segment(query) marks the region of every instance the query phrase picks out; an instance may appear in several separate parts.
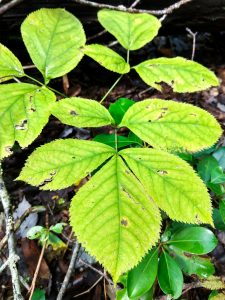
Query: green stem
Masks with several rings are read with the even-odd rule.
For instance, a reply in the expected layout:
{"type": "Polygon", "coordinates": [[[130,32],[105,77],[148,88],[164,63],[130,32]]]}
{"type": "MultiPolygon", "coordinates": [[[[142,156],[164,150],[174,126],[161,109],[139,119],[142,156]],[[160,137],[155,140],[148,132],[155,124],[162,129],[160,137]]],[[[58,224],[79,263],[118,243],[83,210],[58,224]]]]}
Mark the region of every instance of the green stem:
{"type": "Polygon", "coordinates": [[[123,74],[121,75],[120,76],[114,83],[103,97],[100,102],[100,105],[110,93],[114,88],[123,76],[123,74]]]}
{"type": "MultiPolygon", "coordinates": [[[[46,85],[41,82],[30,76],[26,74],[24,74],[25,76],[26,77],[42,86],[44,86],[46,85]]],[[[67,96],[62,93],[56,90],[55,89],[48,86],[46,86],[47,88],[61,96],[65,98],[67,96]]]]}
{"type": "Polygon", "coordinates": [[[127,62],[129,65],[130,52],[128,48],[127,53],[127,62]]]}
{"type": "Polygon", "coordinates": [[[117,153],[118,151],[118,138],[117,133],[118,129],[115,129],[115,147],[117,153]]]}

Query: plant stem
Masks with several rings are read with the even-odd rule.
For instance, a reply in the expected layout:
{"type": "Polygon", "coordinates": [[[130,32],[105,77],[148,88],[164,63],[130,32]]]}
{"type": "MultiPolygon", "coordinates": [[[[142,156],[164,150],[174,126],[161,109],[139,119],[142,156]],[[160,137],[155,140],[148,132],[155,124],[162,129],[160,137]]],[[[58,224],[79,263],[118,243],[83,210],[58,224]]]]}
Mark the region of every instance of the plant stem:
{"type": "Polygon", "coordinates": [[[43,83],[30,76],[25,73],[24,72],[24,76],[37,83],[42,86],[45,85],[43,83]]]}
{"type": "Polygon", "coordinates": [[[80,248],[80,244],[76,241],[74,245],[73,251],[69,266],[65,277],[60,290],[56,300],[62,300],[69,282],[72,272],[74,268],[78,253],[80,248]]]}
{"type": "Polygon", "coordinates": [[[121,75],[120,76],[113,84],[107,92],[103,97],[100,102],[101,105],[102,103],[105,99],[110,93],[114,88],[123,76],[123,74],[121,75]]]}
{"type": "Polygon", "coordinates": [[[56,90],[55,89],[48,86],[46,87],[51,90],[64,98],[67,97],[66,95],[56,90]]]}
{"type": "Polygon", "coordinates": [[[12,284],[14,300],[22,300],[24,299],[21,293],[20,285],[19,280],[19,274],[17,269],[16,262],[18,259],[18,255],[17,257],[15,248],[14,239],[14,223],[13,216],[11,212],[11,205],[8,193],[7,192],[3,179],[2,174],[1,161],[0,163],[0,200],[1,200],[5,216],[6,228],[6,235],[8,239],[8,247],[9,259],[8,264],[10,271],[12,279],[12,284]]]}
{"type": "Polygon", "coordinates": [[[128,48],[127,53],[127,62],[129,65],[130,52],[128,48]]]}

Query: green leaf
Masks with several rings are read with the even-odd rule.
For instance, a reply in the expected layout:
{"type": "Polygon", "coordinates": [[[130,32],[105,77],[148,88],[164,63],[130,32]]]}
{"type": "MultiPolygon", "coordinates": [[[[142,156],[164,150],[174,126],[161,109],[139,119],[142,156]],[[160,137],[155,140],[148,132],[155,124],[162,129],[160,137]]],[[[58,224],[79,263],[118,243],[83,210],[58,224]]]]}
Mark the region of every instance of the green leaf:
{"type": "Polygon", "coordinates": [[[62,189],[74,184],[86,176],[100,165],[107,159],[114,154],[114,149],[101,143],[89,141],[73,139],[60,140],[60,139],[39,147],[30,155],[17,180],[22,180],[36,186],[41,186],[41,189],[48,190],[53,190],[62,189]]]}
{"type": "Polygon", "coordinates": [[[35,227],[31,227],[28,231],[27,234],[27,238],[33,240],[31,239],[35,239],[39,238],[46,233],[46,228],[45,228],[42,226],[33,226],[35,227]]]}
{"type": "Polygon", "coordinates": [[[170,218],[178,221],[190,223],[200,223],[200,222],[212,224],[212,211],[210,198],[206,188],[202,181],[196,174],[190,165],[175,155],[160,150],[141,148],[132,148],[128,149],[125,149],[119,152],[126,161],[133,172],[143,185],[147,192],[162,210],[166,212],[170,218]]]}
{"type": "Polygon", "coordinates": [[[62,122],[62,123],[78,127],[98,127],[113,124],[114,121],[110,114],[104,106],[94,100],[80,98],[76,97],[69,98],[63,99],[55,103],[55,104],[52,108],[52,114],[62,122]]]}
{"type": "Polygon", "coordinates": [[[15,76],[16,77],[20,77],[24,76],[24,73],[23,68],[20,62],[10,50],[4,46],[5,45],[0,44],[0,83],[8,80],[15,76]]]}
{"type": "Polygon", "coordinates": [[[85,54],[86,55],[90,57],[97,62],[102,66],[109,70],[120,74],[124,74],[129,72],[130,71],[130,67],[128,63],[117,53],[111,49],[105,46],[97,44],[93,44],[91,45],[86,45],[83,50],[85,54]]]}
{"type": "Polygon", "coordinates": [[[206,278],[214,274],[215,273],[215,269],[209,258],[203,258],[195,255],[193,256],[187,256],[183,253],[177,249],[176,248],[174,259],[180,267],[184,273],[188,274],[190,276],[194,274],[200,277],[201,278],[206,278]]]}
{"type": "Polygon", "coordinates": [[[79,240],[89,253],[94,256],[108,271],[112,276],[115,282],[117,282],[121,274],[129,270],[139,263],[142,258],[147,252],[158,240],[160,228],[160,214],[158,209],[148,196],[140,183],[128,168],[119,156],[114,156],[111,160],[104,165],[78,192],[72,200],[70,210],[70,223],[79,240]]]}
{"type": "Polygon", "coordinates": [[[49,233],[49,234],[47,242],[47,247],[50,246],[52,246],[53,251],[57,251],[58,250],[60,251],[66,248],[66,244],[58,237],[54,234],[50,232],[49,233]]]}
{"type": "Polygon", "coordinates": [[[64,223],[57,223],[57,224],[50,226],[49,230],[50,230],[56,233],[61,234],[63,230],[63,228],[68,224],[64,223]]]}
{"type": "Polygon", "coordinates": [[[82,25],[78,19],[70,13],[61,8],[51,9],[42,8],[30,14],[22,24],[21,29],[23,40],[30,55],[33,62],[44,76],[45,82],[46,84],[53,78],[59,77],[67,73],[76,67],[76,66],[82,58],[83,54],[80,48],[85,45],[86,39],[82,25]]]}
{"type": "Polygon", "coordinates": [[[121,121],[124,115],[130,107],[134,104],[135,104],[135,101],[131,100],[127,98],[119,98],[115,103],[111,104],[110,103],[109,111],[112,116],[117,124],[119,124],[121,121]]]}
{"type": "Polygon", "coordinates": [[[174,151],[175,152],[197,151],[210,146],[216,142],[222,133],[220,125],[212,115],[201,109],[192,105],[184,103],[178,103],[174,101],[154,99],[149,99],[136,103],[131,107],[130,107],[124,116],[120,125],[120,127],[125,126],[127,127],[143,140],[156,148],[160,148],[174,151]]]}
{"type": "Polygon", "coordinates": [[[225,169],[225,147],[221,147],[219,148],[213,153],[213,157],[217,160],[219,164],[222,168],[224,171],[225,169]]]}
{"type": "Polygon", "coordinates": [[[151,59],[143,62],[136,66],[134,68],[145,83],[161,91],[161,86],[157,83],[164,82],[172,86],[173,90],[180,93],[189,92],[194,92],[204,90],[212,86],[218,86],[219,82],[215,74],[205,67],[193,61],[185,59],[181,57],[171,58],[166,58],[162,57],[162,58],[151,59]]]}
{"type": "Polygon", "coordinates": [[[217,195],[215,196],[222,196],[224,193],[224,189],[223,185],[219,184],[207,183],[207,187],[213,192],[217,195]]]}
{"type": "Polygon", "coordinates": [[[177,232],[173,234],[171,238],[168,242],[168,244],[172,246],[180,249],[186,252],[194,254],[206,254],[212,251],[216,246],[218,242],[213,232],[206,228],[202,227],[189,227],[177,232]]]}
{"type": "MultiPolygon", "coordinates": [[[[96,136],[95,136],[93,140],[110,146],[114,148],[116,148],[116,145],[115,134],[100,134],[96,136]]],[[[117,136],[117,149],[125,147],[129,145],[135,144],[137,143],[136,140],[132,140],[126,137],[122,136],[117,136]]]]}
{"type": "Polygon", "coordinates": [[[37,288],[34,290],[34,292],[32,296],[31,300],[44,300],[46,299],[44,290],[37,288]]]}
{"type": "Polygon", "coordinates": [[[225,199],[224,199],[220,201],[219,204],[219,211],[223,222],[225,223],[225,199]]]}
{"type": "Polygon", "coordinates": [[[153,248],[135,268],[128,272],[127,285],[128,296],[131,298],[140,297],[148,291],[152,286],[155,280],[157,275],[158,265],[158,248],[153,248]]]}
{"type": "Polygon", "coordinates": [[[159,263],[158,278],[159,283],[160,287],[165,294],[170,295],[175,299],[179,298],[182,292],[183,282],[183,276],[181,271],[179,267],[175,261],[165,252],[163,252],[160,257],[159,263]]]}
{"type": "Polygon", "coordinates": [[[199,174],[203,180],[207,183],[218,184],[225,182],[225,174],[224,174],[222,169],[219,165],[218,161],[212,156],[206,156],[198,163],[197,168],[199,174]]]}
{"type": "Polygon", "coordinates": [[[157,18],[151,15],[147,14],[139,14],[122,12],[103,9],[98,12],[98,19],[102,26],[115,37],[124,48],[130,50],[136,50],[142,47],[152,40],[157,34],[161,24],[157,18]]]}
{"type": "Polygon", "coordinates": [[[225,223],[224,223],[220,213],[219,210],[219,209],[214,208],[213,211],[213,221],[215,225],[215,227],[216,229],[225,231],[225,223]]]}
{"type": "Polygon", "coordinates": [[[55,96],[51,91],[44,87],[39,87],[35,85],[20,83],[14,83],[10,84],[1,84],[0,87],[0,159],[11,154],[11,148],[16,140],[19,143],[21,147],[27,147],[41,132],[43,128],[48,121],[49,118],[51,105],[55,103],[55,96]]]}

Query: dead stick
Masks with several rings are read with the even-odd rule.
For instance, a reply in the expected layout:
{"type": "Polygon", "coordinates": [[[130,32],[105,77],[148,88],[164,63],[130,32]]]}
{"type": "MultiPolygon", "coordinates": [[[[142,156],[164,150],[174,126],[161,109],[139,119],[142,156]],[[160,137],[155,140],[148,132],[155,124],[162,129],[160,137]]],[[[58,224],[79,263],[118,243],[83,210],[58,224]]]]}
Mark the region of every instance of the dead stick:
{"type": "Polygon", "coordinates": [[[6,12],[6,11],[22,2],[24,0],[12,0],[12,1],[6,4],[1,6],[0,9],[0,14],[2,14],[6,12]]]}

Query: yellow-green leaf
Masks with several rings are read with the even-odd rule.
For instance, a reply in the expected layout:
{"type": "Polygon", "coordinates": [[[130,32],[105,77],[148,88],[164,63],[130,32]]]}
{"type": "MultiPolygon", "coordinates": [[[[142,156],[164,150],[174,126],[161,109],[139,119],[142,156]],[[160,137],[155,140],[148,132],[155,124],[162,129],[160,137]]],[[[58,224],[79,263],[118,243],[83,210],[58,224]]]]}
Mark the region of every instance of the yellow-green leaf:
{"type": "Polygon", "coordinates": [[[204,223],[213,224],[212,217],[212,211],[210,197],[205,186],[200,178],[194,171],[191,166],[180,158],[174,155],[160,150],[139,148],[130,148],[119,152],[126,161],[133,172],[143,185],[147,192],[161,209],[165,211],[171,219],[183,222],[194,223],[204,223]]]}
{"type": "Polygon", "coordinates": [[[157,34],[161,24],[157,18],[151,15],[147,14],[138,14],[123,12],[109,10],[103,9],[98,12],[98,19],[102,26],[115,37],[124,48],[130,50],[136,50],[142,47],[153,39],[157,34]]]}
{"type": "Polygon", "coordinates": [[[23,68],[20,62],[12,52],[7,48],[4,45],[0,44],[0,83],[8,80],[15,76],[16,77],[21,77],[24,75],[23,68]]]}
{"type": "Polygon", "coordinates": [[[59,139],[38,148],[30,155],[17,180],[22,180],[36,186],[41,186],[41,189],[48,190],[55,190],[65,188],[74,184],[88,175],[106,160],[115,153],[114,149],[106,145],[97,142],[73,139],[69,139],[61,140],[59,139]]]}
{"type": "Polygon", "coordinates": [[[77,97],[71,97],[73,98],[68,98],[60,100],[60,101],[55,103],[55,104],[52,108],[52,114],[59,119],[62,123],[78,127],[98,127],[107,125],[114,124],[114,121],[107,109],[102,105],[95,100],[79,98],[77,97]]]}
{"type": "Polygon", "coordinates": [[[220,125],[212,115],[202,109],[189,104],[174,102],[176,101],[153,99],[148,99],[141,102],[139,102],[130,107],[124,116],[120,125],[127,127],[143,140],[156,148],[185,152],[186,151],[197,151],[212,146],[219,138],[222,132],[220,125]]]}
{"type": "Polygon", "coordinates": [[[41,132],[44,126],[48,121],[51,106],[55,100],[55,95],[45,87],[39,87],[35,85],[20,83],[14,83],[10,84],[4,84],[0,85],[0,159],[11,154],[11,148],[16,140],[22,147],[28,146],[41,132]]]}
{"type": "Polygon", "coordinates": [[[130,71],[130,67],[128,63],[117,53],[111,49],[105,46],[97,44],[91,44],[93,45],[89,45],[85,46],[83,50],[86,55],[90,57],[96,61],[101,65],[107,69],[114,72],[121,74],[124,74],[129,72],[130,71]]]}
{"type": "Polygon", "coordinates": [[[158,209],[152,200],[147,196],[145,191],[140,183],[126,166],[120,157],[114,156],[109,162],[104,165],[102,169],[95,174],[86,185],[82,187],[72,200],[70,211],[70,222],[79,240],[89,253],[97,258],[110,273],[113,277],[114,281],[117,281],[120,275],[135,266],[147,252],[158,240],[160,228],[160,215],[158,209]]]}
{"type": "Polygon", "coordinates": [[[41,72],[45,78],[45,82],[48,83],[50,79],[62,76],[72,70],[79,62],[82,59],[83,55],[79,48],[85,45],[86,39],[82,25],[78,19],[70,13],[61,8],[53,9],[49,9],[43,8],[32,13],[26,18],[21,27],[21,31],[24,42],[33,62],[41,72]]]}
{"type": "Polygon", "coordinates": [[[219,82],[215,74],[205,67],[200,64],[190,60],[185,59],[181,57],[171,58],[163,58],[152,59],[145,61],[134,67],[137,72],[145,83],[159,90],[161,90],[159,83],[164,82],[172,86],[173,90],[176,92],[194,92],[203,90],[208,88],[212,86],[218,86],[219,82]]]}

